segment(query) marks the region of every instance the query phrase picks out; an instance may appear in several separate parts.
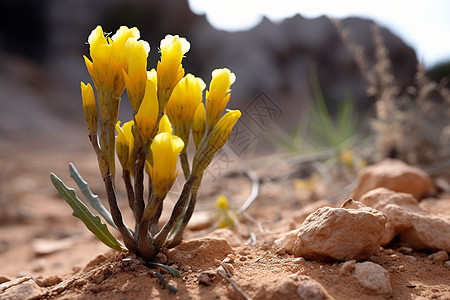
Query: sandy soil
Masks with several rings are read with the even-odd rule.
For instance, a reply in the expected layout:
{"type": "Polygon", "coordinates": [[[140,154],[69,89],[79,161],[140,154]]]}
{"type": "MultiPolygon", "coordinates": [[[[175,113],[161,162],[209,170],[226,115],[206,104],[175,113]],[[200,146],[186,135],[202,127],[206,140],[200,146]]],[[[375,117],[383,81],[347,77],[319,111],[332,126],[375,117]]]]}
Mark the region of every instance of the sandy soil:
{"type": "MultiPolygon", "coordinates": [[[[300,277],[305,275],[323,285],[325,299],[384,299],[388,297],[371,292],[359,285],[352,273],[341,274],[342,263],[327,263],[304,260],[285,253],[273,245],[273,241],[288,231],[299,227],[313,204],[322,199],[333,199],[336,205],[345,200],[346,191],[338,179],[335,184],[317,185],[314,191],[299,188],[293,176],[279,176],[275,181],[274,174],[294,174],[293,169],[265,163],[257,171],[263,182],[259,196],[248,211],[249,218],[243,217],[238,230],[216,229],[212,226],[199,231],[188,230],[186,243],[175,250],[167,250],[158,261],[175,266],[181,273],[181,278],[175,278],[163,270],[150,268],[128,254],[109,250],[87,231],[79,220],[72,217],[70,208],[51,186],[49,175],[51,170],[69,184],[67,165],[71,160],[90,184],[92,189],[104,199],[103,191],[95,158],[86,141],[78,143],[58,143],[59,147],[50,147],[51,143],[10,144],[1,146],[0,173],[0,276],[2,281],[30,275],[41,287],[41,297],[45,299],[151,299],[155,298],[200,299],[243,299],[242,295],[216,271],[224,262],[234,284],[252,299],[298,299],[297,284],[300,277]],[[173,294],[156,276],[155,271],[161,272],[166,280],[179,291],[173,294]]],[[[395,243],[369,259],[389,271],[393,291],[391,299],[450,299],[450,266],[448,262],[435,263],[428,256],[432,253],[427,251],[406,253],[395,243]]],[[[198,211],[214,216],[214,202],[221,193],[229,197],[232,208],[239,208],[251,189],[248,179],[238,174],[210,182],[201,195],[198,211]]],[[[441,195],[439,199],[429,199],[431,207],[440,207],[450,214],[450,196],[441,195]]],[[[124,191],[118,187],[118,199],[125,199],[124,191]]],[[[193,223],[201,223],[201,212],[193,223]]],[[[131,215],[125,214],[126,219],[131,225],[131,215]]],[[[121,202],[122,210],[126,211],[126,202],[121,202]]]]}

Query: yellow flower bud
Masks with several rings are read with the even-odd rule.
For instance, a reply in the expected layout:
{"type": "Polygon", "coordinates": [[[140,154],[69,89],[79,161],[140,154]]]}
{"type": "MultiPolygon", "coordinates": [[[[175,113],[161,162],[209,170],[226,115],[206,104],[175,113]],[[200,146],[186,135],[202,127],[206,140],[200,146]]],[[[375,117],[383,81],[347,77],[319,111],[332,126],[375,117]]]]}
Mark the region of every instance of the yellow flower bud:
{"type": "Polygon", "coordinates": [[[153,189],[153,190],[157,197],[163,198],[171,188],[179,172],[175,173],[177,162],[177,158],[184,147],[183,139],[165,132],[156,135],[151,145],[151,149],[153,158],[153,166],[149,166],[153,189]]]}
{"type": "Polygon", "coordinates": [[[145,92],[143,100],[135,117],[140,138],[143,145],[147,144],[153,137],[155,133],[156,122],[158,115],[158,104],[156,88],[154,84],[151,80],[147,80],[145,92]]]}
{"type": "Polygon", "coordinates": [[[162,40],[160,45],[161,53],[161,59],[157,65],[158,100],[159,98],[160,111],[163,112],[174,88],[184,75],[184,70],[182,67],[181,62],[184,55],[189,51],[190,43],[185,38],[181,38],[177,35],[174,36],[170,35],[166,35],[166,37],[162,40]]]}
{"type": "Polygon", "coordinates": [[[176,86],[173,91],[170,99],[166,107],[165,111],[174,127],[174,134],[182,138],[185,144],[185,147],[187,147],[191,125],[193,121],[196,109],[202,100],[202,92],[206,86],[202,79],[194,76],[191,74],[187,74],[176,86]]]}
{"type": "Polygon", "coordinates": [[[97,132],[98,120],[98,112],[94,94],[92,87],[89,83],[87,85],[82,82],[81,83],[82,98],[83,104],[83,109],[86,122],[88,129],[91,134],[95,134],[97,132]]]}
{"type": "Polygon", "coordinates": [[[192,126],[192,133],[194,141],[194,142],[196,149],[199,145],[205,133],[206,126],[205,113],[205,109],[204,105],[201,101],[195,112],[193,121],[192,126]]]}
{"type": "Polygon", "coordinates": [[[222,195],[217,199],[216,204],[216,208],[220,210],[228,210],[229,208],[228,202],[226,197],[223,195],[222,195]]]}
{"type": "Polygon", "coordinates": [[[228,139],[234,126],[241,115],[241,112],[238,110],[227,110],[227,112],[212,129],[208,134],[206,143],[202,142],[197,149],[194,156],[193,163],[192,173],[197,176],[201,176],[208,165],[209,165],[217,151],[222,148],[228,139]]]}
{"type": "Polygon", "coordinates": [[[147,78],[147,59],[150,48],[149,44],[145,41],[139,41],[135,38],[129,38],[126,43],[125,46],[126,55],[128,59],[128,73],[123,70],[123,74],[127,91],[128,97],[135,113],[137,112],[144,96],[147,78]]]}
{"type": "Polygon", "coordinates": [[[167,115],[164,115],[161,119],[159,125],[158,135],[160,133],[166,132],[172,134],[173,128],[172,130],[172,125],[167,115]]]}
{"type": "Polygon", "coordinates": [[[221,69],[217,69],[212,72],[212,79],[210,84],[209,91],[206,91],[206,121],[208,126],[213,127],[219,120],[230,98],[230,86],[235,82],[236,78],[235,74],[226,68],[221,69]]]}
{"type": "Polygon", "coordinates": [[[134,138],[132,132],[132,128],[134,124],[134,121],[130,121],[125,123],[121,128],[120,126],[121,122],[119,120],[116,124],[116,129],[118,133],[116,140],[116,147],[117,155],[121,164],[123,169],[129,171],[132,175],[134,172],[134,164],[135,160],[134,147],[134,138]]]}
{"type": "Polygon", "coordinates": [[[154,84],[156,87],[157,85],[157,73],[155,69],[154,68],[149,71],[147,71],[147,79],[151,80],[154,84]]]}

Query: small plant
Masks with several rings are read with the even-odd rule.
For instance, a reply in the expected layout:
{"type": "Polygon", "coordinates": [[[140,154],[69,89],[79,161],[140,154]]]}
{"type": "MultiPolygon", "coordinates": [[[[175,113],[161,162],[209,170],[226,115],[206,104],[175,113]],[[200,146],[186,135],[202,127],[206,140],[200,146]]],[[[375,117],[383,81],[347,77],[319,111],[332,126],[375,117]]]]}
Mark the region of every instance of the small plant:
{"type": "Polygon", "coordinates": [[[230,98],[230,86],[235,82],[235,75],[226,68],[213,70],[209,88],[205,96],[206,106],[202,101],[205,84],[202,79],[190,74],[185,75],[181,60],[191,46],[187,40],[178,36],[167,35],[160,43],[161,58],[155,70],[147,71],[147,59],[150,48],[146,41],[140,40],[139,29],[122,26],[112,37],[106,37],[99,25],[88,37],[91,59],[84,57],[86,65],[97,92],[97,100],[91,85],[81,82],[84,115],[89,132],[89,138],[97,156],[99,167],[105,186],[110,212],[103,205],[97,196],[93,194],[74,166],[70,165],[71,175],[92,206],[108,224],[119,231],[123,239],[124,245],[111,234],[98,216],[94,216],[71,188],[67,187],[55,174],[51,173],[51,180],[60,194],[73,209],[73,215],[79,218],[103,243],[116,250],[133,252],[147,261],[153,261],[158,252],[164,247],[172,247],[182,242],[183,232],[193,213],[203,174],[217,151],[223,147],[241,114],[239,110],[229,110],[222,116],[224,110],[230,98]],[[136,222],[133,230],[124,223],[115,192],[115,156],[116,152],[122,168],[122,177],[127,193],[128,203],[136,222]],[[178,174],[176,168],[178,155],[181,162],[185,183],[168,221],[160,229],[158,224],[164,201],[178,174]],[[121,96],[126,89],[133,111],[132,119],[124,124],[117,120],[121,96]],[[190,167],[187,149],[191,132],[196,149],[190,167]],[[144,185],[145,169],[149,176],[148,198],[144,201],[144,185]]]}

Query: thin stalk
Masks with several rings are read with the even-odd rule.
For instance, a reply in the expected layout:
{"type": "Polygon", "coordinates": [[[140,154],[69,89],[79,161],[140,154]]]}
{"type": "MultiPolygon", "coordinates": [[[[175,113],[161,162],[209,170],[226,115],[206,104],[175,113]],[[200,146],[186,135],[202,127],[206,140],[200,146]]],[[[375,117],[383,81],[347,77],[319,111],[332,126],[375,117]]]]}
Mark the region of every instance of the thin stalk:
{"type": "Polygon", "coordinates": [[[111,213],[113,220],[122,236],[126,247],[133,252],[136,250],[135,241],[130,231],[126,226],[123,221],[122,215],[117,202],[113,185],[112,181],[112,177],[109,173],[109,175],[103,178],[105,185],[109,205],[111,213]]]}
{"type": "Polygon", "coordinates": [[[193,174],[191,174],[186,181],[184,185],[183,190],[177,202],[174,207],[170,218],[165,224],[159,233],[155,236],[153,245],[156,249],[160,249],[166,241],[168,235],[172,229],[176,222],[182,215],[184,213],[190,197],[191,191],[194,185],[198,178],[198,177],[193,174]]]}
{"type": "Polygon", "coordinates": [[[162,200],[157,209],[155,213],[155,216],[150,219],[150,223],[149,228],[150,232],[153,236],[157,234],[159,230],[159,220],[162,213],[163,207],[163,202],[162,200]]]}
{"type": "Polygon", "coordinates": [[[128,201],[129,206],[134,213],[134,196],[135,198],[133,187],[129,170],[123,169],[123,171],[122,178],[123,178],[126,189],[128,201]]]}
{"type": "Polygon", "coordinates": [[[197,193],[201,183],[202,177],[200,177],[196,182],[193,187],[191,191],[191,193],[190,200],[188,204],[185,212],[181,217],[180,223],[173,236],[169,241],[168,247],[170,248],[174,247],[178,245],[182,242],[184,231],[186,229],[187,225],[191,218],[195,208],[197,196],[197,193]]]}
{"type": "Polygon", "coordinates": [[[134,212],[136,221],[139,225],[143,213],[145,208],[144,197],[144,169],[146,154],[144,148],[141,148],[137,154],[137,158],[135,166],[135,186],[134,193],[135,191],[134,203],[134,212]]]}
{"type": "Polygon", "coordinates": [[[190,174],[190,168],[186,151],[186,146],[180,154],[180,160],[183,171],[183,172],[185,179],[186,180],[187,180],[190,174]]]}

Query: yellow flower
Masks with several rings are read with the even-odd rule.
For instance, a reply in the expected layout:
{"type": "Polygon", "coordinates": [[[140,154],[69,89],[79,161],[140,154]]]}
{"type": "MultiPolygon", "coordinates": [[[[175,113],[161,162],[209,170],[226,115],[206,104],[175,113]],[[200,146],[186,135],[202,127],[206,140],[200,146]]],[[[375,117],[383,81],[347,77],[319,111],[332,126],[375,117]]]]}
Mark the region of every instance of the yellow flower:
{"type": "Polygon", "coordinates": [[[128,97],[135,113],[137,112],[144,96],[147,78],[147,59],[150,48],[149,44],[145,41],[141,40],[139,41],[135,38],[129,38],[126,43],[125,46],[126,55],[128,59],[128,73],[123,70],[123,74],[127,91],[128,97]]]}
{"type": "Polygon", "coordinates": [[[81,83],[82,98],[83,104],[83,109],[86,122],[88,129],[91,134],[95,134],[97,131],[98,123],[97,125],[98,119],[98,112],[94,94],[92,87],[89,83],[87,85],[82,82],[81,83]]]}
{"type": "Polygon", "coordinates": [[[121,128],[120,126],[121,122],[119,120],[116,124],[116,129],[118,133],[116,140],[116,145],[117,155],[122,166],[124,170],[128,170],[132,175],[134,172],[134,163],[135,159],[134,150],[134,138],[132,132],[132,128],[134,124],[134,121],[130,121],[125,123],[121,128]]]}
{"type": "Polygon", "coordinates": [[[217,200],[215,205],[217,209],[222,210],[228,210],[229,208],[228,202],[226,197],[223,195],[221,195],[217,200]]]}
{"type": "Polygon", "coordinates": [[[183,139],[165,132],[156,135],[151,145],[151,149],[153,158],[153,166],[149,166],[153,189],[153,190],[157,197],[163,198],[171,188],[179,172],[175,173],[177,162],[177,158],[184,147],[183,139]]]}
{"type": "Polygon", "coordinates": [[[196,109],[202,100],[202,92],[206,86],[202,79],[188,73],[176,86],[173,91],[169,101],[166,107],[165,112],[169,118],[174,127],[175,136],[176,135],[182,138],[185,144],[185,147],[187,147],[191,125],[193,121],[196,109]]]}
{"type": "Polygon", "coordinates": [[[112,91],[115,97],[120,97],[125,88],[122,71],[123,68],[126,72],[128,68],[128,60],[125,51],[125,44],[129,38],[139,38],[139,31],[135,28],[129,29],[123,25],[112,38],[106,39],[101,26],[97,26],[91,33],[88,38],[88,41],[90,45],[90,55],[92,59],[92,62],[85,56],[86,65],[98,91],[101,89],[107,91],[112,91]]]}
{"type": "Polygon", "coordinates": [[[198,147],[205,133],[206,126],[205,113],[205,108],[203,103],[201,102],[198,106],[195,112],[193,121],[192,126],[192,133],[194,141],[196,148],[198,147]]]}
{"type": "Polygon", "coordinates": [[[161,53],[161,59],[157,65],[158,98],[160,102],[160,111],[163,112],[174,88],[184,75],[184,70],[182,67],[181,62],[184,55],[189,51],[190,43],[185,38],[181,38],[177,35],[174,36],[170,35],[166,35],[166,37],[162,40],[160,45],[161,53]]]}
{"type": "Polygon", "coordinates": [[[160,133],[166,132],[172,134],[173,128],[172,130],[172,125],[167,116],[168,115],[164,115],[161,119],[159,125],[158,135],[160,133]]]}
{"type": "Polygon", "coordinates": [[[217,69],[212,72],[212,79],[210,84],[209,91],[206,91],[206,121],[208,126],[213,127],[219,120],[230,98],[230,86],[235,82],[236,78],[235,74],[226,68],[221,69],[217,69]]]}
{"type": "Polygon", "coordinates": [[[201,176],[208,165],[209,165],[217,151],[222,148],[228,139],[234,126],[241,115],[241,112],[238,110],[228,110],[227,112],[212,129],[207,136],[206,142],[202,141],[198,147],[194,155],[192,173],[199,177],[201,176]]]}
{"type": "Polygon", "coordinates": [[[208,142],[210,145],[214,145],[218,149],[222,148],[228,139],[234,126],[241,115],[241,112],[238,110],[227,110],[227,113],[223,116],[212,130],[211,134],[209,137],[208,142]]]}
{"type": "Polygon", "coordinates": [[[155,69],[154,68],[149,71],[147,71],[147,79],[151,80],[154,84],[156,87],[157,85],[157,73],[155,69]]]}
{"type": "Polygon", "coordinates": [[[158,102],[157,98],[156,87],[151,79],[147,81],[144,98],[136,115],[135,118],[137,125],[138,130],[142,145],[144,145],[150,141],[153,137],[157,119],[158,115],[158,102]]]}

